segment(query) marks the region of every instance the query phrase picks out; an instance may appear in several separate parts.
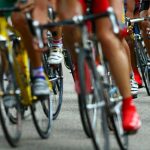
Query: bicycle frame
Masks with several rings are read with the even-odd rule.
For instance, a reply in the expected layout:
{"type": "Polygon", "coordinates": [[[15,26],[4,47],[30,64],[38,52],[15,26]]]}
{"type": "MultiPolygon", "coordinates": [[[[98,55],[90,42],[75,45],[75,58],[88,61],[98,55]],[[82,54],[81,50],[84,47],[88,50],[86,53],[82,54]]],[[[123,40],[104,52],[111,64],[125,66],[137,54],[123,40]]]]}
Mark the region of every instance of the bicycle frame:
{"type": "MultiPolygon", "coordinates": [[[[7,45],[7,50],[10,58],[11,58],[15,73],[17,83],[21,91],[21,103],[26,106],[27,106],[31,105],[33,101],[37,99],[37,97],[33,96],[32,95],[31,85],[30,74],[29,58],[27,52],[24,47],[22,42],[19,42],[19,50],[15,51],[17,50],[13,49],[13,45],[11,41],[10,40],[8,33],[8,29],[9,30],[16,34],[19,38],[20,37],[17,31],[12,27],[8,24],[5,18],[6,17],[0,17],[0,35],[4,38],[7,45]]],[[[52,85],[49,81],[47,77],[46,78],[46,79],[48,82],[50,90],[52,90],[52,85]]]]}
{"type": "MultiPolygon", "coordinates": [[[[45,96],[41,96],[37,97],[33,95],[32,90],[32,82],[30,72],[30,63],[29,58],[22,41],[20,37],[21,37],[15,29],[8,23],[6,17],[2,14],[5,12],[20,11],[16,6],[11,8],[6,8],[0,9],[0,67],[0,99],[1,97],[0,104],[0,119],[3,130],[5,137],[9,144],[13,147],[17,146],[21,136],[21,120],[24,116],[24,113],[29,106],[33,119],[34,124],[39,135],[43,139],[47,139],[50,134],[52,123],[52,105],[51,94],[45,96]],[[40,108],[43,114],[39,115],[38,110],[39,112],[40,108]],[[43,119],[46,120],[43,124],[43,119]]],[[[52,84],[48,79],[46,75],[45,76],[46,80],[48,84],[50,91],[52,91],[52,84]]],[[[32,27],[32,24],[27,24],[31,27],[32,27]]]]}
{"type": "MultiPolygon", "coordinates": [[[[12,59],[12,61],[14,68],[15,73],[17,82],[19,87],[21,91],[21,99],[22,99],[21,103],[23,103],[25,105],[30,105],[32,102],[32,97],[30,83],[30,75],[29,66],[29,62],[28,58],[27,53],[23,47],[21,42],[21,44],[20,49],[19,49],[17,54],[15,56],[15,53],[13,49],[13,46],[9,38],[8,31],[7,33],[8,29],[9,29],[14,32],[15,30],[10,26],[8,24],[5,18],[6,17],[1,17],[0,20],[0,35],[2,35],[6,40],[7,46],[7,50],[9,55],[12,59]]],[[[18,33],[16,32],[14,33],[18,35],[18,33]]]]}
{"type": "Polygon", "coordinates": [[[149,57],[146,47],[145,49],[142,41],[142,36],[140,32],[140,30],[138,24],[139,23],[143,21],[148,21],[150,20],[150,16],[146,16],[148,17],[138,18],[132,19],[128,18],[126,19],[127,23],[127,25],[130,25],[132,23],[136,23],[137,25],[137,27],[139,31],[139,33],[132,33],[131,36],[135,43],[134,46],[135,46],[135,50],[136,58],[139,69],[140,68],[143,81],[145,85],[146,90],[148,95],[150,95],[150,77],[148,69],[150,64],[149,61],[149,57]]]}

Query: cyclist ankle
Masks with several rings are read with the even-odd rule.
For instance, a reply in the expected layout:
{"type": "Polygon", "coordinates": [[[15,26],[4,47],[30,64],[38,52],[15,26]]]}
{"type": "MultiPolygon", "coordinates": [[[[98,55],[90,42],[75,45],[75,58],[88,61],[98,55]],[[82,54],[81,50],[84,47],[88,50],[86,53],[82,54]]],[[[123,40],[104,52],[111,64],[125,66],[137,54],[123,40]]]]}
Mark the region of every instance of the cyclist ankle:
{"type": "Polygon", "coordinates": [[[123,99],[123,108],[132,104],[133,101],[133,97],[131,95],[130,97],[124,98],[123,99]]]}
{"type": "Polygon", "coordinates": [[[45,80],[44,70],[42,66],[39,67],[35,68],[32,69],[33,80],[34,79],[35,79],[39,78],[45,80]]]}
{"type": "Polygon", "coordinates": [[[63,48],[62,38],[59,39],[55,40],[57,39],[52,39],[52,47],[56,47],[63,48]]]}

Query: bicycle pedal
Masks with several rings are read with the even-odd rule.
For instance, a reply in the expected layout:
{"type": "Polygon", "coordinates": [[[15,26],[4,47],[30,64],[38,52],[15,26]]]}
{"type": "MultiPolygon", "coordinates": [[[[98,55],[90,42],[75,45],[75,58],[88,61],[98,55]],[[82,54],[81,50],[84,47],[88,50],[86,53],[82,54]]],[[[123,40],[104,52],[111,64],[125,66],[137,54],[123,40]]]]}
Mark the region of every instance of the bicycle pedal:
{"type": "Polygon", "coordinates": [[[37,98],[38,97],[34,96],[33,95],[32,100],[37,100],[37,98]]]}
{"type": "Polygon", "coordinates": [[[14,90],[16,91],[12,90],[8,90],[10,91],[5,91],[7,92],[2,95],[6,95],[13,96],[16,95],[20,95],[21,91],[20,93],[20,90],[14,90]]]}
{"type": "Polygon", "coordinates": [[[15,95],[15,94],[14,90],[11,90],[7,92],[6,95],[15,95]]]}
{"type": "Polygon", "coordinates": [[[33,96],[32,100],[33,98],[33,102],[35,102],[35,103],[39,101],[39,100],[42,101],[47,100],[45,99],[49,98],[49,95],[43,95],[39,96],[33,96]]]}

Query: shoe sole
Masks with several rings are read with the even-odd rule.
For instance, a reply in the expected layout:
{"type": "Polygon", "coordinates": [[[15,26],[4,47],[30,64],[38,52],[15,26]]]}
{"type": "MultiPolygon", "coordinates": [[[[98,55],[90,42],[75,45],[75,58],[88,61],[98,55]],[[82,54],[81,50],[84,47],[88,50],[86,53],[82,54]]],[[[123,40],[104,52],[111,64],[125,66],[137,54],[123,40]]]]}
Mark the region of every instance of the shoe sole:
{"type": "Polygon", "coordinates": [[[137,130],[131,131],[127,131],[126,130],[125,135],[133,135],[137,133],[138,132],[138,128],[137,130]]]}
{"type": "Polygon", "coordinates": [[[141,127],[142,123],[140,120],[138,128],[134,130],[130,131],[125,131],[125,134],[129,135],[133,135],[137,133],[141,127]]]}
{"type": "Polygon", "coordinates": [[[141,88],[143,88],[143,85],[138,85],[139,90],[141,88]]]}
{"type": "Polygon", "coordinates": [[[132,95],[133,100],[134,99],[138,98],[138,97],[137,93],[136,95],[132,95]]]}
{"type": "Polygon", "coordinates": [[[125,135],[132,135],[136,134],[139,130],[141,126],[140,127],[132,131],[125,131],[125,135]]]}

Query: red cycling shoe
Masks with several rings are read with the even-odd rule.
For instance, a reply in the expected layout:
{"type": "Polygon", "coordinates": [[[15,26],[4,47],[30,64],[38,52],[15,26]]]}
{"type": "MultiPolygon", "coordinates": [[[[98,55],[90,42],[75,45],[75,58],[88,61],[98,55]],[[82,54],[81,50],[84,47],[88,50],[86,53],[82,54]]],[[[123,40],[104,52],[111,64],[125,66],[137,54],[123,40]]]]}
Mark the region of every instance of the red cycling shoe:
{"type": "Polygon", "coordinates": [[[135,80],[138,84],[139,88],[143,87],[142,86],[142,79],[140,74],[137,68],[135,68],[134,70],[133,68],[134,78],[135,80]]]}
{"type": "Polygon", "coordinates": [[[122,110],[122,122],[124,131],[130,134],[130,133],[134,133],[141,127],[141,123],[140,118],[137,112],[136,107],[133,102],[132,98],[128,98],[130,99],[127,99],[123,101],[122,110]]]}

